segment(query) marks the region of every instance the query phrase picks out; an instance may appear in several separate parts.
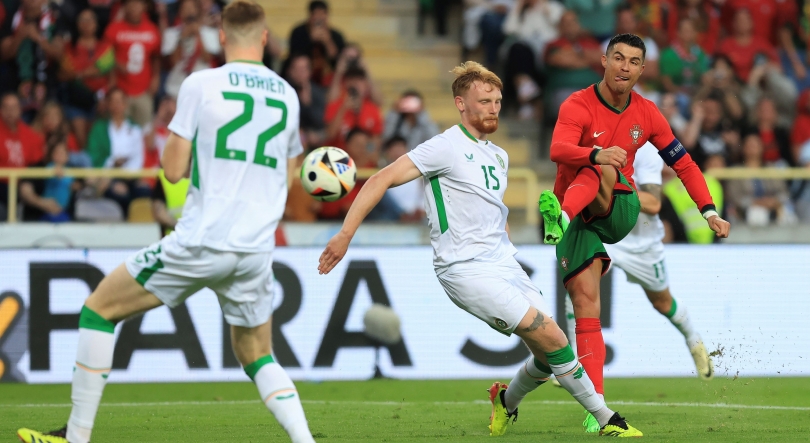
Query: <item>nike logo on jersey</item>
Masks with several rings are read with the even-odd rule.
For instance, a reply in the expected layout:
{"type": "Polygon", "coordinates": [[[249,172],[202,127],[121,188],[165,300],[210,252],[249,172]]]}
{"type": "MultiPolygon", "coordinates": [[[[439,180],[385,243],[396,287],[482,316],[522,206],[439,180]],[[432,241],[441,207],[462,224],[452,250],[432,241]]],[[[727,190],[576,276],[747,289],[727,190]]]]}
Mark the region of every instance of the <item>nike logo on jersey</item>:
{"type": "Polygon", "coordinates": [[[598,137],[606,132],[607,131],[597,132],[596,131],[593,133],[593,137],[595,138],[599,138],[598,137]]]}

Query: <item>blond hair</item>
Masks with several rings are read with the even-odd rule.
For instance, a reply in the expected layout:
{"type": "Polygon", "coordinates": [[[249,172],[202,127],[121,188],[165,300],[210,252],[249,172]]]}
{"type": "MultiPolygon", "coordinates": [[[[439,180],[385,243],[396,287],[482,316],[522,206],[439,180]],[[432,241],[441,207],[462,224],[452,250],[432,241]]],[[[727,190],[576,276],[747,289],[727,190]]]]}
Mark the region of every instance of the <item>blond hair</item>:
{"type": "Polygon", "coordinates": [[[259,39],[261,34],[266,28],[264,8],[252,0],[232,0],[223,10],[221,15],[222,19],[222,28],[228,38],[231,38],[243,43],[252,43],[252,40],[259,39]]]}
{"type": "Polygon", "coordinates": [[[452,91],[454,96],[461,96],[468,90],[474,82],[479,81],[485,84],[491,85],[499,90],[503,90],[503,84],[499,77],[479,63],[472,61],[467,61],[449,71],[456,77],[452,85],[452,91]]]}

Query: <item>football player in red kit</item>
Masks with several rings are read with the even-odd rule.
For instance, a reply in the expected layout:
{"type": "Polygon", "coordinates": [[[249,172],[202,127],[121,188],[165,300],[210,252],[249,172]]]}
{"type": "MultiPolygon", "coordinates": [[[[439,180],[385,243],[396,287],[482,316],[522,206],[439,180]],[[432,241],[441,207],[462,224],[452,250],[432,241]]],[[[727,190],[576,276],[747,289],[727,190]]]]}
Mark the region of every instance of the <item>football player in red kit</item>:
{"type": "Polygon", "coordinates": [[[603,245],[617,243],[632,230],[638,218],[640,204],[632,177],[635,152],[648,141],[656,147],[665,163],[674,169],[710,226],[721,239],[729,236],[730,224],[719,217],[701,172],[686,150],[674,136],[667,121],[654,104],[632,91],[644,68],[646,48],[642,38],[631,34],[620,34],[611,39],[602,61],[605,72],[603,81],[573,94],[561,106],[551,145],[551,160],[558,164],[554,191],[544,191],[539,198],[539,208],[544,221],[544,243],[556,245],[557,260],[562,272],[564,284],[573,302],[576,325],[576,340],[580,362],[594,382],[597,393],[604,395],[603,372],[606,351],[601,331],[599,285],[601,277],[609,269],[610,259],[603,245]]]}

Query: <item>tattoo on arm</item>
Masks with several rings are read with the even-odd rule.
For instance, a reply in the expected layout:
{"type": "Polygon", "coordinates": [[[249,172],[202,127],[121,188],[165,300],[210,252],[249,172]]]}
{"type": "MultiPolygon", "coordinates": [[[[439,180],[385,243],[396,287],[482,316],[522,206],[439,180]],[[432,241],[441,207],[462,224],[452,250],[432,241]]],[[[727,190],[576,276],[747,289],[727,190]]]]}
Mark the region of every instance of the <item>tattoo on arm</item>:
{"type": "Polygon", "coordinates": [[[537,315],[529,326],[523,329],[524,332],[532,332],[536,330],[540,327],[545,328],[545,319],[543,314],[537,311],[537,315]]]}
{"type": "Polygon", "coordinates": [[[654,196],[656,200],[661,201],[661,192],[662,186],[657,184],[642,184],[639,186],[639,190],[649,193],[654,196]]]}

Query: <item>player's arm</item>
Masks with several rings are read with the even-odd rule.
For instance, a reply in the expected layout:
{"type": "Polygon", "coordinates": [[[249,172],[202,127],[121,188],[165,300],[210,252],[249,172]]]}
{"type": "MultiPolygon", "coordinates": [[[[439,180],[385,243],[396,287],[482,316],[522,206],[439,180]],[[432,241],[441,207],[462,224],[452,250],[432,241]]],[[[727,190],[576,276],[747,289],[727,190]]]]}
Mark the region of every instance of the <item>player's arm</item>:
{"type": "Polygon", "coordinates": [[[661,185],[657,184],[641,184],[638,188],[638,195],[641,206],[641,212],[651,215],[657,215],[661,209],[661,185]]]}
{"type": "Polygon", "coordinates": [[[704,177],[702,173],[683,145],[674,137],[668,124],[662,115],[656,110],[658,125],[649,141],[656,146],[664,162],[674,170],[710,227],[719,238],[727,238],[730,230],[730,223],[720,218],[713,201],[704,177]]]}
{"type": "Polygon", "coordinates": [[[165,176],[168,181],[174,184],[178,182],[185,177],[190,166],[192,142],[172,132],[171,132],[166,143],[161,161],[165,176]]]}
{"type": "Polygon", "coordinates": [[[337,265],[344,256],[351,240],[363,220],[382,198],[387,189],[409,182],[423,175],[408,155],[403,155],[393,163],[375,174],[363,185],[346,216],[342,228],[328,243],[319,260],[318,270],[320,274],[327,274],[337,265]]]}
{"type": "Polygon", "coordinates": [[[554,163],[577,167],[601,164],[614,166],[620,168],[624,167],[627,157],[625,151],[618,147],[611,147],[607,149],[597,146],[584,147],[579,144],[585,129],[584,120],[588,113],[585,105],[574,100],[566,100],[560,108],[558,119],[553,132],[550,150],[550,158],[554,163]]]}

